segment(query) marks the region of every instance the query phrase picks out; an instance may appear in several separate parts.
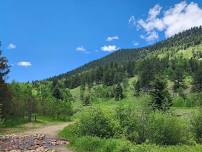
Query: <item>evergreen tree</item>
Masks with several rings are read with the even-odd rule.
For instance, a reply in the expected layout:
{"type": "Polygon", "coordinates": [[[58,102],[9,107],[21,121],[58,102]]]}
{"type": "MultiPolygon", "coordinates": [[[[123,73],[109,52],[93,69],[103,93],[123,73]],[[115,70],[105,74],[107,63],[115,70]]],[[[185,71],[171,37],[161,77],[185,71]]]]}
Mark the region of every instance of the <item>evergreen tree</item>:
{"type": "Polygon", "coordinates": [[[136,81],[134,81],[133,84],[134,91],[134,95],[139,96],[140,94],[141,88],[140,81],[138,80],[136,81]]]}
{"type": "Polygon", "coordinates": [[[84,100],[85,90],[85,84],[83,84],[85,83],[81,84],[80,89],[80,100],[83,101],[84,100]]]}
{"type": "Polygon", "coordinates": [[[201,60],[198,64],[197,68],[193,75],[193,87],[195,91],[202,91],[202,62],[201,60]]]}
{"type": "Polygon", "coordinates": [[[83,101],[83,105],[86,106],[90,105],[90,103],[91,99],[90,94],[86,94],[84,97],[83,101]]]}
{"type": "Polygon", "coordinates": [[[166,88],[166,82],[161,78],[155,78],[155,79],[152,85],[152,89],[150,93],[151,93],[152,98],[152,102],[151,104],[154,110],[161,110],[165,111],[170,108],[171,104],[172,104],[171,101],[170,95],[167,89],[166,88]]]}
{"type": "Polygon", "coordinates": [[[124,96],[123,95],[123,89],[120,83],[118,83],[115,88],[114,90],[114,94],[115,100],[120,101],[118,100],[122,100],[124,96]]]}
{"type": "Polygon", "coordinates": [[[2,126],[4,122],[2,112],[2,104],[0,104],[0,129],[1,127],[2,126]]]}
{"type": "MultiPolygon", "coordinates": [[[[2,57],[2,52],[0,49],[0,102],[2,109],[2,116],[5,117],[11,113],[9,106],[10,107],[11,107],[10,98],[11,96],[6,83],[5,80],[6,77],[9,72],[9,68],[7,59],[3,56],[2,57]]],[[[0,46],[1,48],[1,43],[0,46]]]]}
{"type": "MultiPolygon", "coordinates": [[[[181,60],[181,63],[180,63],[176,65],[175,65],[174,69],[175,68],[173,71],[173,75],[172,78],[174,82],[173,90],[176,92],[180,92],[179,91],[180,88],[184,88],[185,86],[183,79],[184,79],[185,74],[184,69],[184,67],[181,60]]],[[[175,59],[178,60],[180,59],[175,59]]]]}
{"type": "Polygon", "coordinates": [[[132,77],[134,74],[134,63],[130,61],[129,61],[127,65],[127,69],[126,69],[129,77],[132,77]]]}
{"type": "Polygon", "coordinates": [[[54,98],[55,96],[55,98],[60,100],[64,100],[64,95],[62,91],[59,87],[59,85],[56,85],[54,89],[53,88],[53,93],[52,94],[54,98]]]}

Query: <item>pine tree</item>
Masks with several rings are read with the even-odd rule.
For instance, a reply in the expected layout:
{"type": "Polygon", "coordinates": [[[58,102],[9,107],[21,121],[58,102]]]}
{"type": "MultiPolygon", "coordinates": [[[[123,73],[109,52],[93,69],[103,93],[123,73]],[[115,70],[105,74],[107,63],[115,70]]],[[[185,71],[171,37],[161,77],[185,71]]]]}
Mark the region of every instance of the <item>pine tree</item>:
{"type": "Polygon", "coordinates": [[[166,88],[166,82],[162,79],[164,78],[155,78],[155,79],[152,85],[152,89],[150,93],[151,93],[152,98],[152,102],[151,104],[154,110],[161,110],[165,111],[169,109],[172,104],[171,101],[170,95],[167,89],[166,88]]]}
{"type": "Polygon", "coordinates": [[[57,84],[53,90],[53,94],[52,92],[53,97],[55,97],[55,98],[60,100],[64,100],[64,96],[62,90],[60,89],[58,85],[57,84]]]}
{"type": "MultiPolygon", "coordinates": [[[[2,57],[2,52],[0,49],[0,103],[2,106],[2,116],[5,117],[10,114],[10,109],[9,107],[11,106],[10,99],[10,93],[9,91],[6,83],[5,80],[6,77],[9,72],[9,68],[7,59],[3,56],[2,57]]],[[[1,43],[0,46],[1,48],[1,43]]]]}
{"type": "Polygon", "coordinates": [[[200,91],[198,92],[202,91],[202,61],[200,62],[199,62],[196,70],[193,75],[193,87],[195,91],[200,91]]]}
{"type": "Polygon", "coordinates": [[[139,96],[140,94],[141,88],[140,81],[138,80],[136,81],[134,81],[133,84],[134,90],[134,94],[135,96],[139,96]]]}
{"type": "Polygon", "coordinates": [[[115,88],[114,93],[115,100],[119,101],[119,100],[123,99],[124,95],[123,97],[123,91],[122,87],[120,83],[118,83],[115,88]]]}
{"type": "Polygon", "coordinates": [[[80,87],[80,100],[83,101],[84,100],[85,90],[86,86],[85,88],[85,83],[82,83],[80,87]]]}
{"type": "Polygon", "coordinates": [[[2,126],[4,121],[3,121],[2,108],[2,104],[0,104],[0,128],[2,126]]]}
{"type": "Polygon", "coordinates": [[[183,79],[184,79],[184,69],[182,65],[180,66],[179,64],[174,71],[173,73],[173,77],[174,83],[173,89],[175,92],[179,91],[180,88],[184,88],[185,86],[183,79]]]}

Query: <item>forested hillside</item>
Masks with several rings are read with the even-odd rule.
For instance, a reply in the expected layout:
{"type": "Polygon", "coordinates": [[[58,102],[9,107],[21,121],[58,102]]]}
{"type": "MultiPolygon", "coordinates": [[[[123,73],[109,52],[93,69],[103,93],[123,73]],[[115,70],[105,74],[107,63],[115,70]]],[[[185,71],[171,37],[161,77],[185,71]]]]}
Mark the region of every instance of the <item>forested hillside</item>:
{"type": "MultiPolygon", "coordinates": [[[[67,88],[74,88],[84,83],[104,83],[108,85],[116,84],[121,81],[126,77],[131,77],[135,74],[139,73],[143,70],[145,65],[141,65],[142,63],[145,64],[149,61],[151,64],[149,65],[158,70],[165,70],[169,65],[171,69],[172,62],[175,58],[179,58],[179,60],[185,60],[182,62],[197,62],[201,57],[202,33],[202,27],[196,27],[178,34],[166,40],[160,42],[151,46],[141,48],[137,49],[122,49],[111,54],[103,58],[96,60],[74,70],[51,78],[47,80],[53,81],[58,80],[62,80],[67,88]],[[153,64],[151,62],[158,62],[153,64]],[[157,66],[164,66],[162,67],[155,67],[157,66]],[[161,64],[157,63],[161,61],[161,64]]],[[[193,69],[185,69],[190,75],[193,69]]]]}

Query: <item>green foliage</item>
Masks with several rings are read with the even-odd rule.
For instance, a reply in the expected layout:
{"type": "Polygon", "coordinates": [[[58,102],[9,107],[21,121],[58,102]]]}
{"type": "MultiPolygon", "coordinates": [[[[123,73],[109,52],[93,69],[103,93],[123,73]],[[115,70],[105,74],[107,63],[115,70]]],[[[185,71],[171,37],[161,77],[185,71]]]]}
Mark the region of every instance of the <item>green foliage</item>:
{"type": "Polygon", "coordinates": [[[131,148],[130,150],[131,145],[130,143],[124,140],[108,139],[103,139],[96,137],[95,137],[86,136],[79,138],[77,142],[75,144],[76,150],[80,152],[113,152],[131,152],[131,148]]]}
{"type": "Polygon", "coordinates": [[[73,114],[72,107],[70,102],[60,101],[62,102],[57,102],[53,105],[55,105],[54,107],[55,111],[55,115],[56,119],[61,120],[65,120],[63,121],[69,120],[69,117],[73,114]]]}
{"type": "Polygon", "coordinates": [[[202,91],[202,62],[201,60],[198,64],[197,69],[196,67],[196,71],[193,75],[193,86],[194,84],[193,89],[199,92],[202,91]]]}
{"type": "Polygon", "coordinates": [[[88,109],[90,110],[86,112],[86,113],[82,115],[79,125],[80,131],[82,135],[95,136],[104,138],[108,138],[113,137],[118,134],[119,134],[119,127],[116,121],[114,121],[110,115],[108,115],[101,110],[102,109],[97,108],[88,109]]]}
{"type": "Polygon", "coordinates": [[[83,105],[86,106],[90,105],[91,101],[91,98],[89,94],[88,94],[84,96],[83,99],[83,105]]]}
{"type": "Polygon", "coordinates": [[[191,120],[191,129],[193,133],[195,139],[197,143],[202,143],[202,109],[201,109],[197,112],[199,113],[194,114],[191,120]]]}
{"type": "Polygon", "coordinates": [[[165,145],[175,145],[179,144],[184,143],[188,140],[186,139],[188,135],[186,135],[188,130],[186,128],[180,120],[170,114],[166,114],[155,112],[151,118],[150,128],[148,136],[149,138],[149,142],[156,144],[165,145]]]}
{"type": "Polygon", "coordinates": [[[126,138],[135,143],[139,143],[137,144],[143,143],[146,141],[148,134],[148,133],[149,117],[148,113],[144,110],[139,110],[139,111],[132,106],[124,107],[119,106],[116,111],[118,120],[123,130],[124,134],[126,137],[126,138]]]}
{"type": "Polygon", "coordinates": [[[9,69],[8,61],[7,58],[2,55],[1,46],[1,41],[0,44],[0,97],[1,113],[1,117],[0,119],[6,118],[11,112],[9,108],[11,106],[10,97],[10,92],[8,88],[8,86],[5,81],[5,79],[8,74],[10,70],[9,69]]]}
{"type": "Polygon", "coordinates": [[[56,85],[53,90],[53,97],[55,97],[55,98],[60,100],[64,100],[64,93],[63,95],[62,91],[58,85],[56,85]]]}
{"type": "Polygon", "coordinates": [[[8,117],[7,120],[6,118],[2,126],[3,127],[10,127],[8,128],[16,127],[17,126],[28,122],[28,120],[21,117],[16,117],[14,116],[10,117],[12,116],[8,117]]]}
{"type": "Polygon", "coordinates": [[[120,83],[118,83],[115,87],[114,92],[115,101],[116,99],[118,101],[123,99],[124,95],[123,94],[123,89],[120,83]]]}
{"type": "Polygon", "coordinates": [[[100,86],[96,86],[94,87],[92,92],[95,97],[103,99],[108,99],[113,97],[114,95],[113,91],[113,87],[104,85],[98,85],[100,86]]]}
{"type": "Polygon", "coordinates": [[[170,145],[164,146],[149,144],[142,144],[136,145],[131,143],[124,139],[105,139],[97,137],[85,136],[79,136],[77,135],[77,131],[75,124],[67,127],[63,129],[60,133],[61,137],[69,140],[71,144],[70,145],[72,149],[78,152],[127,152],[191,152],[189,151],[197,152],[201,152],[202,150],[202,146],[200,145],[182,145],[168,146],[170,145]]]}
{"type": "Polygon", "coordinates": [[[139,96],[140,95],[141,87],[140,81],[134,81],[133,83],[134,95],[139,96]]]}
{"type": "Polygon", "coordinates": [[[170,61],[171,66],[170,64],[170,66],[172,70],[172,72],[171,76],[170,76],[174,83],[173,88],[174,92],[178,92],[180,90],[178,89],[185,88],[184,80],[185,76],[186,62],[185,58],[184,60],[181,56],[177,58],[176,57],[170,61]]]}
{"type": "Polygon", "coordinates": [[[161,110],[165,111],[169,109],[172,103],[171,102],[171,98],[169,93],[167,89],[166,88],[166,84],[165,80],[164,80],[161,78],[156,78],[153,83],[152,86],[153,90],[152,88],[151,94],[152,98],[152,102],[151,104],[154,110],[161,110]]]}
{"type": "Polygon", "coordinates": [[[193,92],[195,93],[190,93],[186,95],[186,98],[184,98],[181,96],[175,96],[173,99],[173,107],[194,107],[201,106],[202,104],[202,93],[198,92],[193,92]]]}
{"type": "Polygon", "coordinates": [[[14,116],[20,118],[25,119],[29,119],[27,120],[32,121],[33,115],[37,120],[37,115],[49,116],[55,119],[62,120],[69,120],[71,115],[73,114],[72,105],[73,100],[74,100],[72,95],[71,94],[69,89],[59,88],[58,88],[60,91],[61,97],[56,97],[52,95],[52,89],[54,90],[58,86],[56,83],[54,89],[53,89],[51,84],[49,83],[21,83],[11,82],[13,83],[9,84],[9,89],[12,95],[10,100],[12,104],[9,108],[9,110],[13,112],[9,114],[9,119],[14,116]]]}

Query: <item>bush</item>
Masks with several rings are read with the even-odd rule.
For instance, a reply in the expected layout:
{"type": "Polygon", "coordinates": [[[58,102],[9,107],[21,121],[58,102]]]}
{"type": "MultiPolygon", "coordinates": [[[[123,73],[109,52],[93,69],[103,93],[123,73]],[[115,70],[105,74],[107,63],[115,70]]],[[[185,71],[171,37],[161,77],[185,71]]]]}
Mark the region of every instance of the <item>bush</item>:
{"type": "Polygon", "coordinates": [[[180,121],[174,116],[168,113],[159,112],[155,112],[149,113],[151,111],[144,109],[135,109],[131,106],[129,107],[119,107],[117,110],[117,117],[119,121],[121,127],[122,127],[125,137],[132,142],[140,144],[146,142],[147,142],[159,145],[174,145],[182,143],[185,143],[187,140],[188,132],[186,135],[187,128],[182,125],[184,124],[180,121]]]}
{"type": "Polygon", "coordinates": [[[114,97],[113,91],[113,87],[112,86],[98,85],[100,86],[95,86],[93,89],[93,90],[92,94],[98,98],[105,99],[109,99],[113,97],[114,97]]]}
{"type": "Polygon", "coordinates": [[[123,107],[119,107],[117,110],[117,116],[120,124],[124,131],[123,131],[127,139],[128,139],[131,141],[139,144],[145,142],[148,135],[148,134],[149,116],[147,112],[144,110],[143,109],[138,111],[137,109],[134,109],[134,107],[129,107],[125,108],[123,107]]]}
{"type": "Polygon", "coordinates": [[[201,152],[202,150],[202,146],[200,145],[194,145],[190,146],[186,145],[164,146],[149,144],[132,145],[131,143],[126,140],[122,139],[105,139],[97,137],[85,136],[80,137],[77,133],[76,124],[73,124],[63,129],[60,133],[61,137],[69,140],[71,144],[70,146],[76,151],[81,152],[191,152],[189,151],[196,152],[201,152]]]}
{"type": "Polygon", "coordinates": [[[112,119],[112,116],[106,115],[101,109],[97,108],[93,108],[88,111],[82,116],[79,124],[79,128],[82,135],[93,136],[95,136],[103,138],[108,138],[113,137],[119,133],[119,129],[120,129],[117,122],[116,121],[112,119]]]}
{"type": "Polygon", "coordinates": [[[11,116],[13,117],[9,116],[11,117],[7,117],[4,121],[2,125],[2,127],[12,127],[10,128],[15,127],[22,124],[27,123],[27,119],[26,119],[19,117],[11,116]]]}
{"type": "Polygon", "coordinates": [[[192,105],[191,101],[188,99],[184,100],[182,97],[178,96],[174,98],[173,101],[173,107],[191,107],[192,105]]]}
{"type": "Polygon", "coordinates": [[[191,120],[191,129],[195,139],[197,143],[202,143],[202,110],[200,109],[198,113],[193,115],[193,116],[191,120]]]}
{"type": "Polygon", "coordinates": [[[176,145],[182,143],[184,143],[186,140],[186,127],[183,126],[181,121],[176,118],[176,117],[166,113],[162,113],[156,112],[158,113],[154,113],[152,117],[150,118],[151,120],[150,127],[148,135],[149,135],[149,142],[156,144],[165,145],[176,145]]]}
{"type": "Polygon", "coordinates": [[[56,101],[54,104],[54,109],[55,117],[57,120],[61,120],[65,121],[70,120],[70,117],[73,113],[71,102],[61,101],[56,101]]]}

